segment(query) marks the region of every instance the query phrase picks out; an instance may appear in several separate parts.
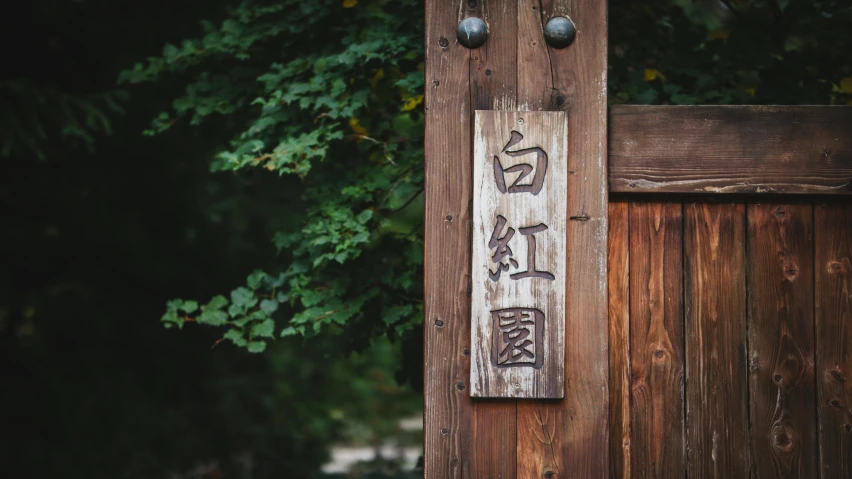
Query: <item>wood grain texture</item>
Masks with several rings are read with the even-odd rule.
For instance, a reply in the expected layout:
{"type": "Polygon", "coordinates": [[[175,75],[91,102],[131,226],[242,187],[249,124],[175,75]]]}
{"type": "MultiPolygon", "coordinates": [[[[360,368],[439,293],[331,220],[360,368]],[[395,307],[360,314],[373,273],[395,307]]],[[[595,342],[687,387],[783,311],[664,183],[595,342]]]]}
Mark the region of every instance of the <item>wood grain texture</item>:
{"type": "Polygon", "coordinates": [[[595,0],[542,0],[543,22],[557,15],[566,15],[572,19],[577,29],[576,39],[569,47],[559,50],[548,48],[553,78],[550,98],[544,99],[549,108],[567,111],[569,115],[568,138],[568,203],[566,336],[566,389],[564,401],[554,406],[559,442],[552,447],[560,470],[559,478],[608,477],[608,366],[607,233],[608,208],[607,167],[607,2],[595,0]]]}
{"type": "Polygon", "coordinates": [[[610,111],[610,191],[617,192],[744,193],[852,194],[852,107],[834,106],[635,106],[615,105],[610,111]]]}
{"type": "Polygon", "coordinates": [[[473,468],[466,477],[484,477],[498,479],[516,479],[517,463],[515,451],[517,442],[517,424],[515,400],[491,400],[477,399],[474,406],[474,432],[473,437],[474,459],[473,468]]]}
{"type": "Polygon", "coordinates": [[[560,402],[518,401],[518,476],[550,479],[608,477],[608,349],[606,257],[607,222],[606,142],[607,98],[606,92],[607,4],[596,0],[521,0],[519,4],[518,54],[523,57],[518,63],[518,109],[560,110],[569,112],[568,167],[567,305],[565,342],[566,354],[566,398],[560,402]],[[547,47],[542,34],[545,22],[556,15],[568,15],[577,26],[577,36],[572,46],[558,50],[547,47]]]}
{"type": "Polygon", "coordinates": [[[761,200],[748,205],[748,324],[751,446],[753,462],[752,473],[755,478],[817,478],[816,460],[817,451],[814,373],[813,262],[813,222],[811,201],[761,200]]]}
{"type": "MultiPolygon", "coordinates": [[[[518,477],[543,477],[548,478],[561,477],[562,469],[565,465],[562,458],[563,436],[567,420],[565,408],[557,402],[518,401],[518,445],[517,449],[518,477]]],[[[518,28],[516,40],[516,48],[518,53],[516,66],[518,85],[518,109],[531,111],[542,110],[557,110],[549,105],[554,81],[551,62],[551,54],[546,44],[543,33],[546,16],[540,0],[517,0],[517,18],[518,28]]]]}
{"type": "Polygon", "coordinates": [[[686,381],[687,473],[689,478],[746,478],[749,473],[748,444],[748,389],[746,355],[746,334],[744,205],[689,201],[684,206],[684,238],[685,257],[684,274],[686,381]]]}
{"type": "Polygon", "coordinates": [[[631,409],[632,450],[631,471],[635,477],[660,478],[682,477],[685,463],[684,412],[684,356],[683,352],[682,255],[683,236],[682,207],[681,202],[638,201],[630,205],[630,293],[631,409]]]}
{"type": "Polygon", "coordinates": [[[614,479],[627,479],[631,478],[630,371],[630,281],[629,204],[626,200],[609,202],[608,259],[609,336],[609,376],[610,420],[609,435],[610,477],[614,479]]]}
{"type": "Polygon", "coordinates": [[[818,393],[819,451],[820,477],[824,479],[845,478],[852,477],[852,205],[848,202],[827,203],[819,202],[815,207],[815,282],[816,324],[816,381],[818,393]]]}
{"type": "MultiPolygon", "coordinates": [[[[517,5],[515,0],[481,0],[477,2],[463,1],[461,6],[466,9],[466,15],[481,17],[490,27],[490,38],[481,48],[471,51],[470,74],[471,109],[515,110],[517,103],[517,71],[516,67],[517,5]]],[[[502,479],[516,478],[517,418],[517,401],[513,399],[474,401],[474,419],[475,427],[473,439],[474,457],[474,467],[468,477],[492,477],[502,479]]]]}
{"type": "Polygon", "coordinates": [[[474,192],[472,283],[472,354],[470,394],[475,397],[560,398],[564,395],[565,262],[567,151],[567,115],[563,112],[520,112],[476,111],[474,134],[474,192]],[[531,170],[511,171],[521,167],[531,170]]]}
{"type": "Polygon", "coordinates": [[[470,51],[456,42],[455,30],[462,14],[462,2],[443,2],[431,1],[426,3],[426,75],[425,210],[425,302],[424,441],[425,445],[424,470],[426,477],[433,479],[471,477],[473,462],[473,405],[466,390],[459,390],[457,384],[467,384],[469,373],[470,302],[468,289],[470,280],[471,224],[470,212],[472,175],[471,148],[471,110],[469,86],[470,51]]]}

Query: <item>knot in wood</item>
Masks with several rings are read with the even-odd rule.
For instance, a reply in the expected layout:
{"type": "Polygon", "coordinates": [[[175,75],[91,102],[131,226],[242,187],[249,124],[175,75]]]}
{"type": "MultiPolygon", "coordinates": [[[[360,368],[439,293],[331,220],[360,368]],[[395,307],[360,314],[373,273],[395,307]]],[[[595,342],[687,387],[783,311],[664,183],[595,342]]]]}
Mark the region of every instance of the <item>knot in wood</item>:
{"type": "Polygon", "coordinates": [[[793,449],[793,442],[789,435],[785,430],[780,432],[776,433],[774,440],[774,444],[776,448],[784,451],[788,452],[793,449]]]}
{"type": "Polygon", "coordinates": [[[840,384],[845,383],[845,377],[839,369],[831,369],[826,372],[826,376],[828,380],[840,384]]]}
{"type": "Polygon", "coordinates": [[[836,275],[844,275],[848,273],[850,269],[850,263],[848,258],[844,258],[839,261],[833,261],[829,262],[829,272],[836,275]]]}

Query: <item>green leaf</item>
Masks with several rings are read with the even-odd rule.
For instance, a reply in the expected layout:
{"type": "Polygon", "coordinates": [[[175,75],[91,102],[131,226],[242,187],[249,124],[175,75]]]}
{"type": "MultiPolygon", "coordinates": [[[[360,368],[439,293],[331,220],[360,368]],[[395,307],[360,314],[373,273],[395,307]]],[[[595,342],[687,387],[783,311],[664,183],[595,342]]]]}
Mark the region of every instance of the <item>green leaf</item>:
{"type": "Polygon", "coordinates": [[[257,324],[252,327],[250,335],[253,337],[274,338],[274,332],[275,322],[271,319],[267,319],[261,323],[257,324]]]}
{"type": "Polygon", "coordinates": [[[205,310],[218,310],[222,308],[228,304],[228,300],[222,295],[217,295],[212,298],[204,307],[205,310]]]}
{"type": "Polygon", "coordinates": [[[298,334],[298,331],[294,328],[291,326],[289,326],[281,330],[279,337],[284,337],[293,336],[298,334]]]}
{"type": "Polygon", "coordinates": [[[242,331],[235,329],[229,329],[222,338],[232,341],[231,342],[235,345],[239,347],[244,347],[247,343],[243,335],[242,331]]]}
{"type": "Polygon", "coordinates": [[[224,311],[216,310],[211,310],[205,309],[202,313],[197,319],[198,324],[203,324],[211,326],[219,326],[223,325],[227,322],[228,316],[224,311]]]}
{"type": "Polygon", "coordinates": [[[363,211],[359,214],[357,218],[360,223],[363,224],[367,223],[372,217],[374,212],[370,209],[368,209],[363,211]]]}
{"type": "Polygon", "coordinates": [[[241,308],[250,308],[256,305],[258,300],[254,295],[252,291],[244,287],[241,287],[231,292],[231,298],[232,304],[237,306],[241,308]]]}
{"type": "Polygon", "coordinates": [[[249,316],[243,316],[238,318],[231,321],[233,325],[241,328],[245,326],[249,323],[252,322],[252,318],[249,316]]]}
{"type": "Polygon", "coordinates": [[[278,301],[266,299],[260,303],[260,309],[269,315],[273,313],[278,309],[279,305],[278,301]]]}
{"type": "Polygon", "coordinates": [[[260,270],[255,270],[252,274],[248,276],[247,280],[247,284],[252,290],[256,290],[261,286],[263,281],[267,277],[266,273],[260,270]]]}
{"type": "Polygon", "coordinates": [[[258,341],[252,341],[247,343],[247,348],[250,353],[260,353],[264,352],[267,346],[266,342],[258,341]]]}
{"type": "Polygon", "coordinates": [[[167,311],[161,318],[161,322],[164,323],[164,327],[168,328],[175,327],[182,329],[184,322],[184,318],[178,315],[176,311],[167,311]]]}
{"type": "Polygon", "coordinates": [[[184,301],[180,309],[186,313],[187,314],[191,314],[198,310],[198,303],[195,301],[184,301]]]}

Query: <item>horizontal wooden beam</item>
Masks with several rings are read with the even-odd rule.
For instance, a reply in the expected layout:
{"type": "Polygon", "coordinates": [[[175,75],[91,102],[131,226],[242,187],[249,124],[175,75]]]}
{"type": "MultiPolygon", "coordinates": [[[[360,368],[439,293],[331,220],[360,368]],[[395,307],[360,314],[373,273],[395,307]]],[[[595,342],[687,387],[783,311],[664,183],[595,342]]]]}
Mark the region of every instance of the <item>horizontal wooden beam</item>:
{"type": "Polygon", "coordinates": [[[615,105],[610,108],[609,165],[609,189],[615,193],[750,193],[817,194],[852,194],[852,107],[838,106],[639,106],[615,105]]]}

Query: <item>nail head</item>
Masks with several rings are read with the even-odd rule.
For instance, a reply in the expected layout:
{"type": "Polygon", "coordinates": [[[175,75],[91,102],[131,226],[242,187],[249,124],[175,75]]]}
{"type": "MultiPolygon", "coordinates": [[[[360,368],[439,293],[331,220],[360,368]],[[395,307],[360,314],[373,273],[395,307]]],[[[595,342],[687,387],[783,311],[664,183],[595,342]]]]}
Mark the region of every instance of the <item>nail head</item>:
{"type": "Polygon", "coordinates": [[[574,24],[568,17],[562,16],[557,16],[550,19],[546,24],[544,34],[548,45],[554,48],[559,49],[565,48],[573,42],[576,35],[576,29],[574,24]]]}
{"type": "Polygon", "coordinates": [[[457,38],[460,43],[467,48],[474,49],[481,47],[486,41],[488,37],[488,29],[486,24],[482,19],[475,17],[468,17],[461,21],[457,28],[457,38]]]}

